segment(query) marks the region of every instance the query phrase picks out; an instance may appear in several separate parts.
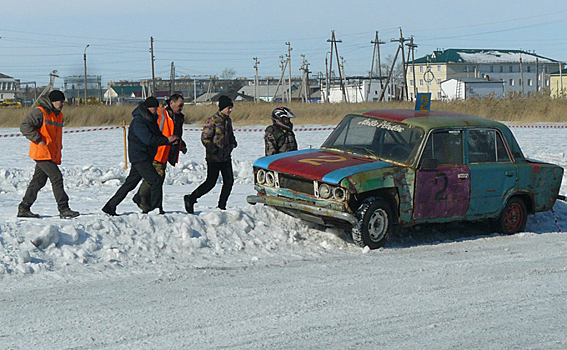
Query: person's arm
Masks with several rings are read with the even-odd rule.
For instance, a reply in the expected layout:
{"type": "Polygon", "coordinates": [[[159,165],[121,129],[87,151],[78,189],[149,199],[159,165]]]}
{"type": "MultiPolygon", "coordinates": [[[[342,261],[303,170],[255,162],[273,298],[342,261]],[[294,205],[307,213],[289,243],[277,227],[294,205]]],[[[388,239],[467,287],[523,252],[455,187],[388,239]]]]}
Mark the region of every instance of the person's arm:
{"type": "Polygon", "coordinates": [[[144,144],[157,146],[166,145],[170,144],[170,140],[161,133],[159,135],[152,133],[147,124],[143,122],[139,122],[134,120],[131,122],[137,124],[134,129],[134,133],[144,144]]]}
{"type": "Polygon", "coordinates": [[[267,156],[275,154],[277,154],[277,144],[273,134],[267,129],[265,133],[264,139],[265,143],[265,155],[267,156]]]}
{"type": "Polygon", "coordinates": [[[201,136],[201,141],[207,150],[212,151],[214,150],[215,146],[213,142],[213,138],[215,133],[215,126],[213,121],[212,118],[208,118],[203,128],[201,136]]]}
{"type": "Polygon", "coordinates": [[[28,139],[33,142],[38,143],[42,143],[43,141],[41,135],[38,131],[43,125],[43,114],[41,110],[35,107],[23,120],[20,126],[20,130],[23,135],[28,139]]]}

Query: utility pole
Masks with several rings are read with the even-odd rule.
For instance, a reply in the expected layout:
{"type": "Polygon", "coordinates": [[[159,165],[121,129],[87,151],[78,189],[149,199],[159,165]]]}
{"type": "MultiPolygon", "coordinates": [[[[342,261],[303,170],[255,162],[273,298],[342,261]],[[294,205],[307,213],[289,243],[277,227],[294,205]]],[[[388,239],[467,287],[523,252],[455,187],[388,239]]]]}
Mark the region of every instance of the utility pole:
{"type": "Polygon", "coordinates": [[[288,99],[289,97],[288,102],[291,102],[292,98],[292,84],[291,57],[291,51],[292,49],[289,42],[284,43],[288,46],[288,50],[287,59],[289,75],[289,82],[288,89],[289,87],[288,99]]]}
{"type": "Polygon", "coordinates": [[[381,70],[380,53],[380,45],[385,44],[385,42],[379,40],[378,31],[375,31],[375,39],[369,42],[373,44],[373,53],[370,74],[369,85],[366,98],[366,102],[368,102],[369,95],[371,90],[372,83],[372,79],[374,75],[374,64],[377,60],[378,73],[378,77],[380,82],[381,89],[383,89],[382,74],[381,70]]]}
{"type": "Polygon", "coordinates": [[[84,56],[83,54],[84,62],[84,75],[85,75],[84,80],[85,88],[84,86],[85,98],[84,104],[87,105],[87,66],[86,53],[86,49],[91,45],[87,44],[84,50],[84,56]]]}
{"type": "Polygon", "coordinates": [[[301,54],[302,59],[302,64],[300,69],[298,70],[302,71],[302,80],[300,92],[303,99],[305,103],[308,103],[310,99],[310,95],[309,80],[308,76],[310,72],[309,71],[309,64],[306,60],[304,54],[301,54]]]}
{"type": "Polygon", "coordinates": [[[343,56],[340,56],[341,63],[339,67],[339,71],[340,73],[342,68],[341,83],[343,87],[343,97],[344,99],[348,104],[349,100],[348,95],[346,95],[346,89],[345,89],[347,81],[346,80],[346,74],[344,66],[344,63],[345,61],[343,56]]]}
{"type": "Polygon", "coordinates": [[[399,51],[401,51],[402,62],[403,72],[403,79],[402,94],[401,99],[403,99],[405,92],[406,100],[407,98],[407,77],[406,75],[407,71],[406,67],[405,58],[404,43],[407,39],[404,38],[402,33],[402,29],[401,27],[399,28],[400,32],[400,38],[398,39],[392,39],[389,41],[394,42],[399,42],[399,51]]]}
{"type": "Polygon", "coordinates": [[[408,46],[408,62],[409,60],[410,53],[411,51],[412,68],[414,87],[414,91],[413,98],[416,98],[418,91],[416,80],[415,65],[415,60],[414,49],[418,47],[414,43],[414,39],[411,35],[409,44],[405,44],[408,46]]]}
{"type": "Polygon", "coordinates": [[[260,63],[257,57],[254,57],[255,64],[254,64],[253,68],[255,68],[255,74],[254,87],[255,85],[254,94],[254,102],[257,103],[259,98],[258,97],[258,86],[259,82],[258,77],[258,66],[260,63]]]}
{"type": "Polygon", "coordinates": [[[150,45],[151,59],[152,79],[152,91],[150,95],[153,96],[155,96],[156,92],[155,73],[154,62],[155,60],[153,44],[154,42],[153,35],[150,39],[151,47],[150,45]]]}
{"type": "Polygon", "coordinates": [[[325,102],[329,103],[329,93],[330,77],[330,73],[328,67],[328,61],[327,54],[331,53],[329,52],[326,53],[325,62],[325,77],[326,91],[326,95],[325,102]]]}
{"type": "Polygon", "coordinates": [[[535,82],[536,82],[535,89],[536,95],[539,91],[539,64],[538,57],[536,57],[536,70],[535,68],[536,73],[536,77],[535,82]]]}
{"type": "Polygon", "coordinates": [[[285,69],[286,71],[288,61],[286,60],[284,64],[284,61],[283,56],[280,56],[280,66],[282,70],[280,79],[277,86],[272,99],[273,100],[276,98],[279,87],[282,82],[283,82],[282,102],[283,102],[286,89],[285,86],[285,77],[284,79],[285,73],[285,69]]]}
{"type": "MultiPolygon", "coordinates": [[[[345,88],[343,84],[343,78],[341,69],[339,61],[339,57],[338,52],[337,43],[342,43],[342,40],[336,40],[334,30],[330,31],[332,32],[331,38],[326,41],[331,43],[331,51],[329,68],[329,72],[332,72],[332,65],[333,49],[335,52],[336,57],[339,73],[340,85],[342,92],[343,98],[343,102],[347,101],[346,100],[346,95],[345,88]]],[[[327,93],[329,93],[329,85],[327,88],[327,93]]]]}
{"type": "Polygon", "coordinates": [[[170,76],[170,92],[169,96],[173,95],[175,91],[175,68],[173,60],[171,63],[170,76]]]}

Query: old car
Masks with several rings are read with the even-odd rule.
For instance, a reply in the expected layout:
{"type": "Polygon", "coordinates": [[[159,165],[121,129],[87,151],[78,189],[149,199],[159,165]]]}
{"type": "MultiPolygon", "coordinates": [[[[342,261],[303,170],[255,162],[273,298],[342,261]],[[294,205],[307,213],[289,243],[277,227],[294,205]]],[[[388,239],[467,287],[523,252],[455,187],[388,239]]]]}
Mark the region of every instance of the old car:
{"type": "Polygon", "coordinates": [[[563,175],[563,167],[525,158],[513,134],[505,124],[487,119],[468,115],[436,111],[395,110],[369,110],[349,114],[342,120],[319,149],[306,149],[259,158],[254,163],[254,179],[256,194],[246,197],[249,204],[262,203],[298,218],[323,225],[349,229],[356,244],[374,249],[384,245],[393,229],[425,223],[489,220],[497,232],[511,234],[524,231],[528,214],[550,210],[557,199],[563,175]]]}

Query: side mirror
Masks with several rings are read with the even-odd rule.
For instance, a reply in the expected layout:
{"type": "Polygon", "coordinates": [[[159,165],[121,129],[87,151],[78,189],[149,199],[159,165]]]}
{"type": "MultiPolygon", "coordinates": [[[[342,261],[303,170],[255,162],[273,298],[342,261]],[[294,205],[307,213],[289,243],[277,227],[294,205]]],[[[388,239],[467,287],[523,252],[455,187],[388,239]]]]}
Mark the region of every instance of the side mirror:
{"type": "Polygon", "coordinates": [[[422,160],[421,164],[421,168],[425,170],[436,169],[438,166],[438,160],[436,159],[426,158],[422,160]]]}

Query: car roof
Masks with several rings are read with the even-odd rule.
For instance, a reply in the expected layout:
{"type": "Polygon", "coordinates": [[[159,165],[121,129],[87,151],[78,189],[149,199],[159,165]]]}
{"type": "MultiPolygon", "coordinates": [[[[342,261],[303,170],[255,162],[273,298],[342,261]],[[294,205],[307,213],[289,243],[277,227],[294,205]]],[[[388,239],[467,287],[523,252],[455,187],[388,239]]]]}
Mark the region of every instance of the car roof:
{"type": "Polygon", "coordinates": [[[420,127],[427,130],[432,128],[441,127],[459,127],[463,126],[468,127],[474,126],[493,127],[508,129],[505,125],[496,121],[480,117],[453,112],[441,111],[417,111],[406,109],[377,109],[361,111],[355,114],[398,122],[402,122],[420,127]]]}

